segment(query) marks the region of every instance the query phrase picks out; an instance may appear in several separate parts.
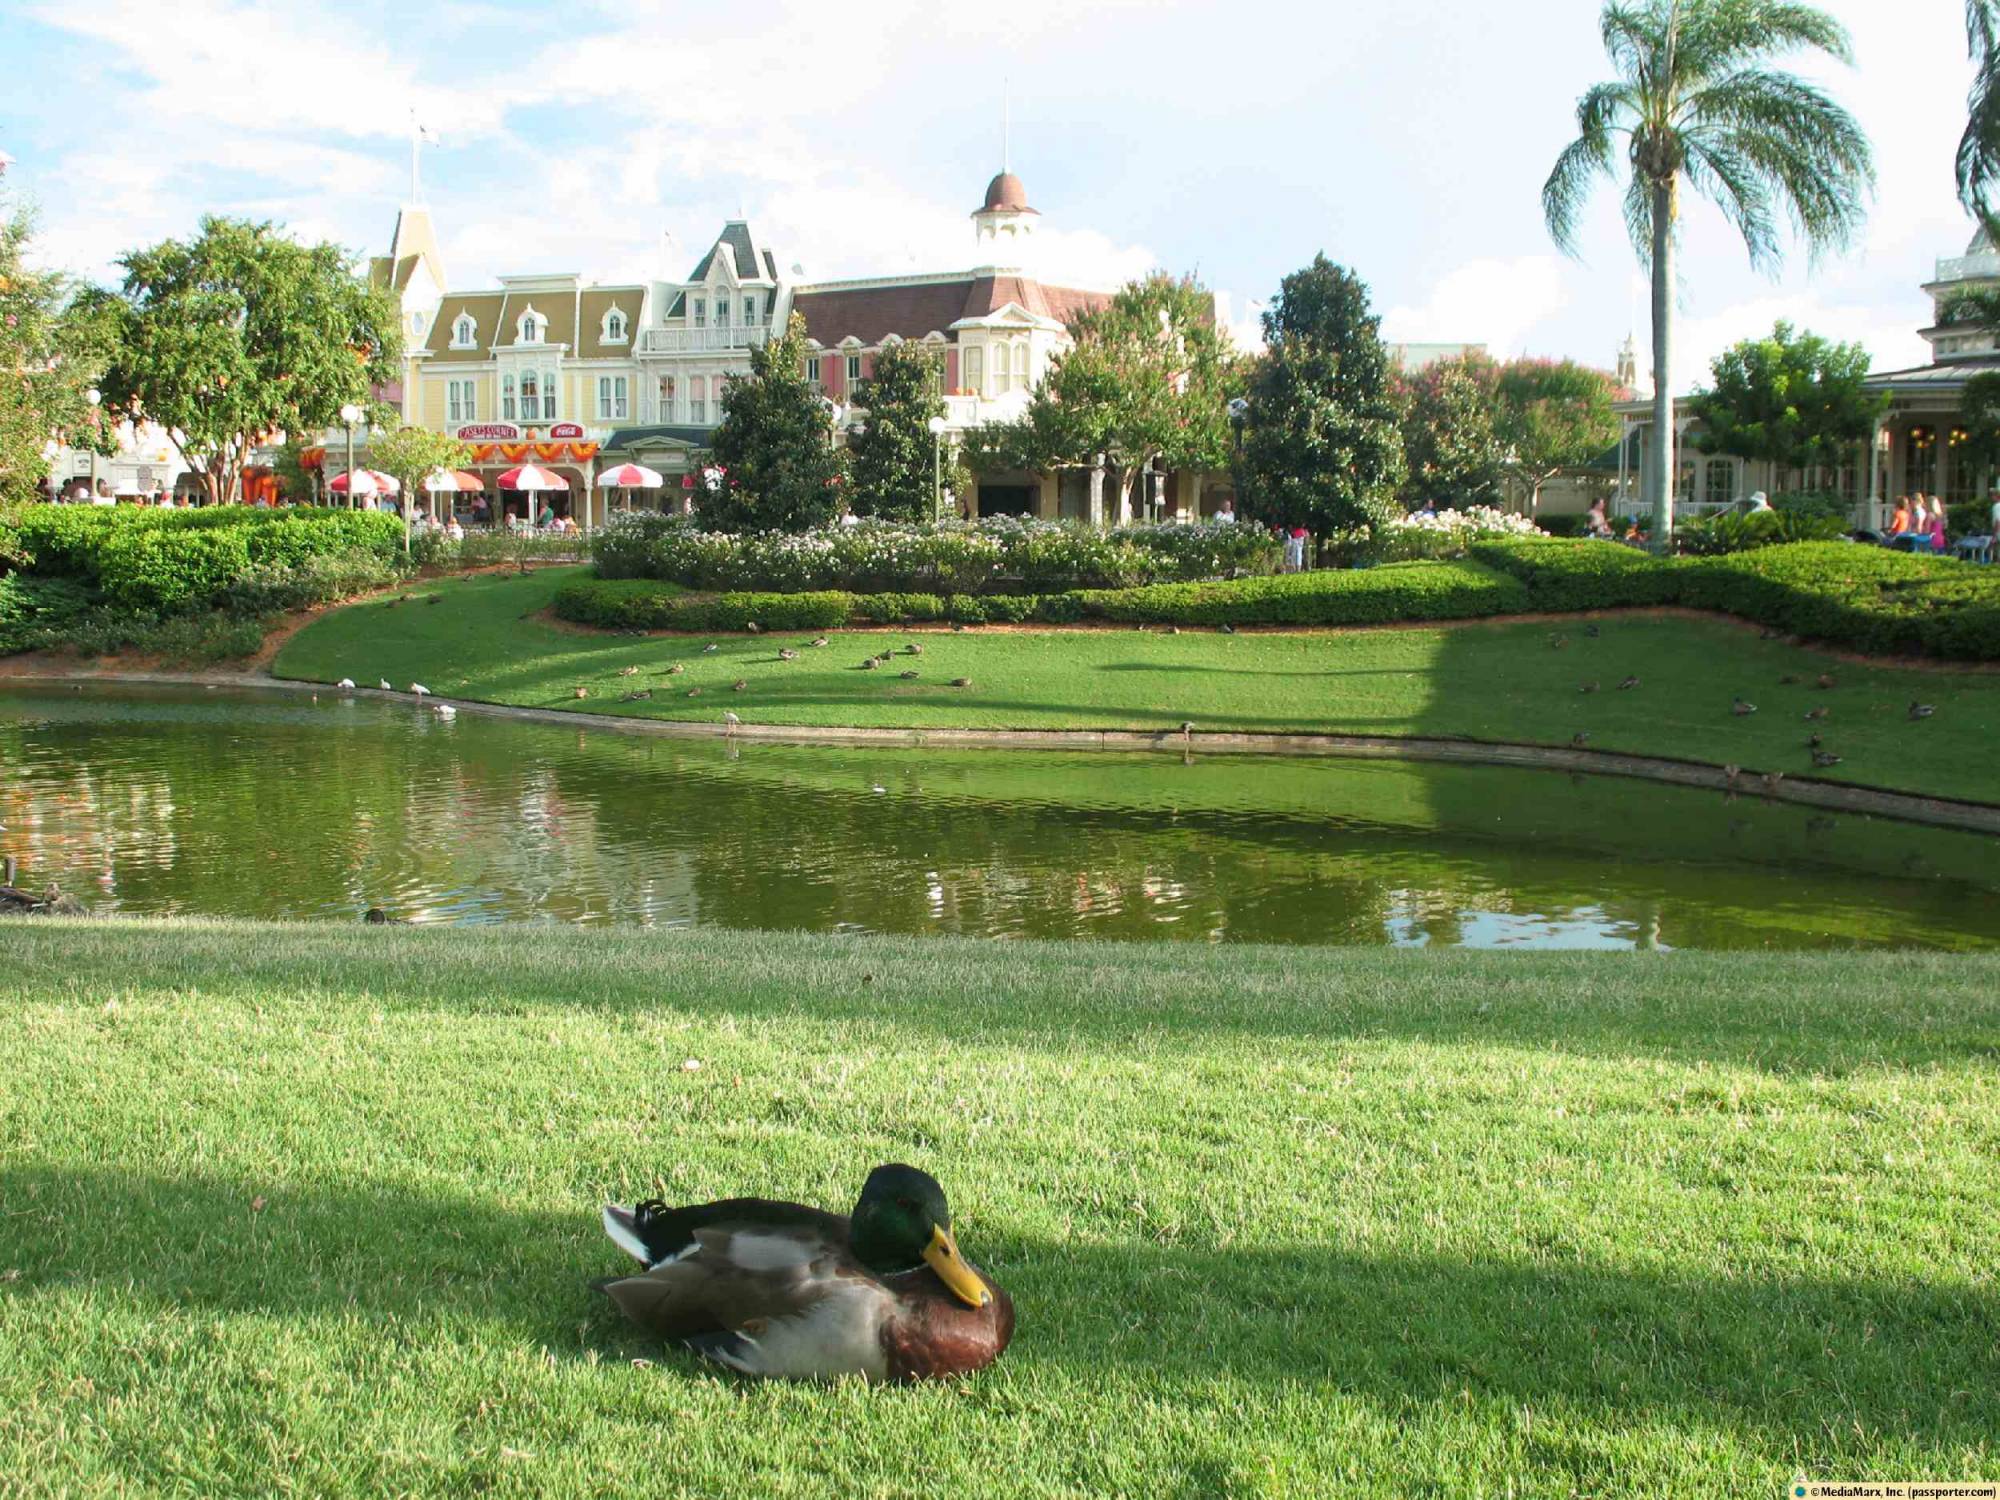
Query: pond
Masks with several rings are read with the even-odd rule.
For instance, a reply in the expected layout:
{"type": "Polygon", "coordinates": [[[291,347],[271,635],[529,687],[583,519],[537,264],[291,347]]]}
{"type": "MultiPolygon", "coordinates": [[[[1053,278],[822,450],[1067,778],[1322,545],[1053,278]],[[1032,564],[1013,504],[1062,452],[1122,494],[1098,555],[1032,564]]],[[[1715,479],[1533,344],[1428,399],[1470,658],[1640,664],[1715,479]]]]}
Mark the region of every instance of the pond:
{"type": "Polygon", "coordinates": [[[1487,768],[1273,757],[840,748],[672,738],[462,714],[450,722],[413,705],[272,690],[146,689],[92,684],[0,688],[0,851],[19,858],[24,885],[57,880],[100,912],[353,920],[372,905],[414,922],[544,921],[1026,937],[1505,947],[1787,949],[1904,946],[1957,950],[2000,946],[2000,867],[1993,838],[1619,779],[1487,768]]]}

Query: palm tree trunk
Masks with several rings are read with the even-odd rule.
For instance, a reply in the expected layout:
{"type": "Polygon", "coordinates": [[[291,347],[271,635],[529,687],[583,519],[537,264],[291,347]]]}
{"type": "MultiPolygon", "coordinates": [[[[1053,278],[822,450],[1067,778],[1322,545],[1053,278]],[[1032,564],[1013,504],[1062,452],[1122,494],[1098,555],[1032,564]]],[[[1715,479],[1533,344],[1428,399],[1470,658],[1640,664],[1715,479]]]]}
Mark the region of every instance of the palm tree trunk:
{"type": "Polygon", "coordinates": [[[1674,306],[1674,216],[1676,205],[1675,179],[1653,187],[1652,244],[1653,434],[1654,440],[1647,450],[1648,479],[1654,495],[1653,550],[1664,555],[1672,554],[1674,521],[1675,432],[1671,379],[1672,325],[1674,306]]]}

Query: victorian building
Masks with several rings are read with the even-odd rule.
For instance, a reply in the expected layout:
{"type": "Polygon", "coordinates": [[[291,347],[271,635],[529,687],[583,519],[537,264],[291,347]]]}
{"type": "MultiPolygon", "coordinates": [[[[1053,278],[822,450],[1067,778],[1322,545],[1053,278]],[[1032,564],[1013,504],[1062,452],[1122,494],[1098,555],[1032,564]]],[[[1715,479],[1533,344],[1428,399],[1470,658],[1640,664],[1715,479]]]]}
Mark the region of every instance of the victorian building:
{"type": "MultiPolygon", "coordinates": [[[[1972,460],[1967,447],[1969,435],[1958,416],[1968,380],[2000,371],[2000,347],[1995,330],[1950,320],[1950,308],[1967,290],[2000,288],[2000,255],[1983,231],[1974,235],[1963,255],[1937,258],[1932,277],[1921,285],[1931,314],[1919,333],[1931,348],[1930,362],[1910,368],[1871,373],[1863,388],[1886,398],[1886,409],[1867,438],[1857,440],[1841,461],[1810,470],[1780,472],[1774,464],[1697,452],[1699,427],[1676,400],[1676,502],[1701,512],[1726,507],[1760,489],[1772,494],[1803,488],[1841,495],[1851,504],[1856,525],[1880,530],[1897,497],[1920,492],[1958,503],[1983,496],[2000,483],[2000,473],[1972,460]]],[[[1626,482],[1628,499],[1635,509],[1650,512],[1651,500],[1639,487],[1653,417],[1649,400],[1620,404],[1636,454],[1626,482]]]]}
{"type": "MultiPolygon", "coordinates": [[[[1111,300],[1109,290],[1048,283],[1023,268],[1041,220],[1017,175],[1002,171],[971,215],[976,262],[970,270],[807,282],[743,219],[727,222],[685,279],[602,285],[574,273],[502,276],[490,289],[449,291],[427,208],[408,205],[400,214],[389,254],[371,263],[371,273],[401,298],[408,353],[403,382],[388,395],[407,422],[453,433],[473,445],[473,470],[490,481],[515,464],[532,461],[566,476],[579,521],[602,519],[594,478],[606,464],[633,460],[662,471],[673,488],[688,487],[721,412],[726,382],[749,371],[749,353],[800,315],[810,344],[808,371],[843,433],[866,419],[864,391],[878,353],[909,341],[937,350],[946,409],[946,445],[981,425],[1015,419],[1069,337],[1070,320],[1111,300]]],[[[1103,460],[1071,471],[982,473],[964,510],[1110,521],[1103,460]]],[[[1229,482],[1222,476],[1165,473],[1148,477],[1155,514],[1190,517],[1213,511],[1229,482]]]]}

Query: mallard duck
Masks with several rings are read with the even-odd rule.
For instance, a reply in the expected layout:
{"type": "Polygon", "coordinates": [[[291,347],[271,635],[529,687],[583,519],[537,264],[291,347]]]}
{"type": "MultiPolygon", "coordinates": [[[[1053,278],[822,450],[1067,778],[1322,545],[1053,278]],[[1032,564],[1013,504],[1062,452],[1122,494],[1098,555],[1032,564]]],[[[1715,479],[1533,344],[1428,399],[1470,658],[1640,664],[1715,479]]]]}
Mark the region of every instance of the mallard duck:
{"type": "Polygon", "coordinates": [[[950,1213],[942,1188],[929,1174],[908,1165],[887,1164],[870,1172],[851,1218],[788,1202],[741,1198],[675,1208],[657,1201],[603,1209],[605,1232],[645,1269],[596,1283],[636,1324],[742,1373],[766,1377],[820,1380],[856,1374],[870,1380],[911,1380],[968,1374],[990,1364],[1010,1342],[1014,1309],[1006,1293],[961,1257],[952,1234],[950,1213]]]}

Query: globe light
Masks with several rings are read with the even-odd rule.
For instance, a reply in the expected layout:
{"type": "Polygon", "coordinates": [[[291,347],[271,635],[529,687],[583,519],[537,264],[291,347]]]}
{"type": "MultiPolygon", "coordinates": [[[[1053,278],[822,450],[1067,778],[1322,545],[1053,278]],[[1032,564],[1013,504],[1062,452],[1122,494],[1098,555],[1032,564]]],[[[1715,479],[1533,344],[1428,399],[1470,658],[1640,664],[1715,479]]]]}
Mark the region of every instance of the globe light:
{"type": "Polygon", "coordinates": [[[100,405],[103,396],[97,387],[91,387],[86,390],[85,397],[88,403],[93,407],[100,405]]]}
{"type": "Polygon", "coordinates": [[[357,405],[351,403],[344,405],[340,409],[339,414],[344,424],[348,426],[353,426],[359,423],[364,414],[362,409],[357,405]]]}
{"type": "Polygon", "coordinates": [[[946,431],[947,423],[943,417],[935,416],[929,419],[928,427],[930,432],[935,436],[940,436],[946,431]]]}

